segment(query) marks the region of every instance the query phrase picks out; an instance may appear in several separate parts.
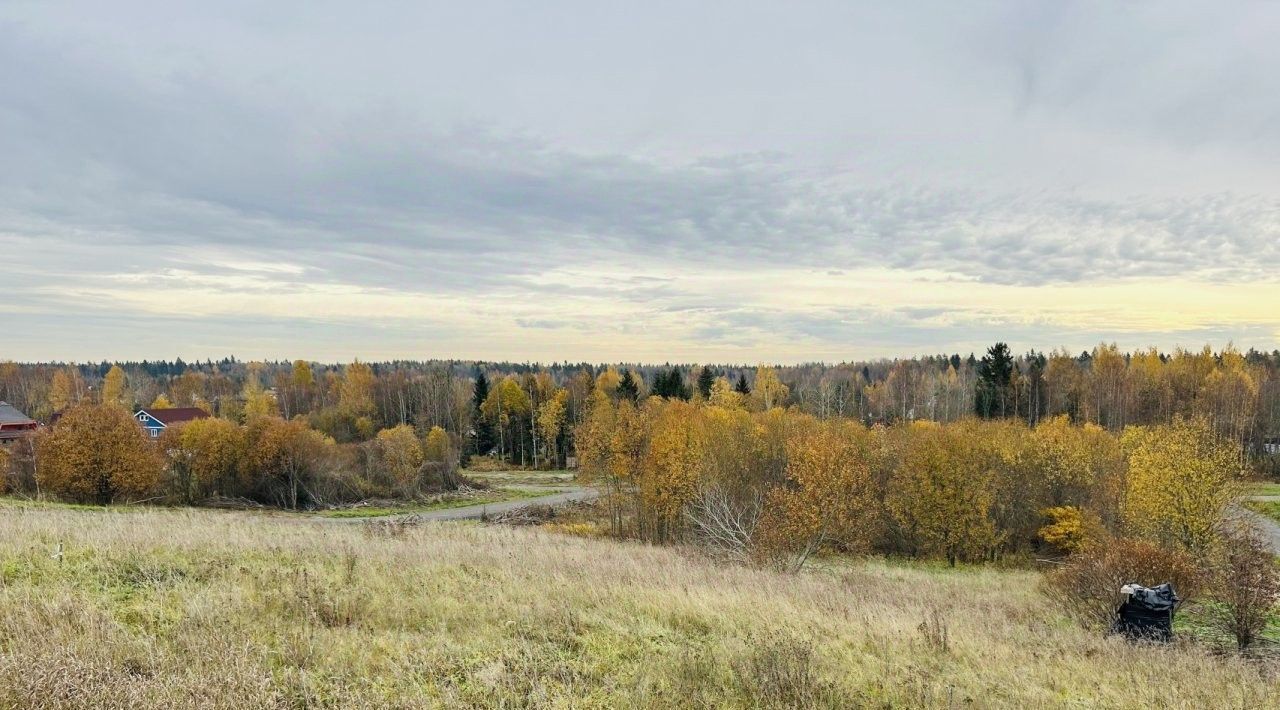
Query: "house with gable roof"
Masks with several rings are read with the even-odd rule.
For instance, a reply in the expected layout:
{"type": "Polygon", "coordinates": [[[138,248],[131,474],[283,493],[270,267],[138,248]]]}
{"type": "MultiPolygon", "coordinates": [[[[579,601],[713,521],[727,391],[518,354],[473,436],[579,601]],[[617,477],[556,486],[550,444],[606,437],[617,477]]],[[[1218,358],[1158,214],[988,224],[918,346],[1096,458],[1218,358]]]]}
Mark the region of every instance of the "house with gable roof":
{"type": "Polygon", "coordinates": [[[148,431],[150,438],[158,438],[165,429],[191,421],[210,417],[209,413],[202,409],[195,407],[186,407],[182,408],[158,408],[140,409],[134,416],[135,420],[148,431]]]}

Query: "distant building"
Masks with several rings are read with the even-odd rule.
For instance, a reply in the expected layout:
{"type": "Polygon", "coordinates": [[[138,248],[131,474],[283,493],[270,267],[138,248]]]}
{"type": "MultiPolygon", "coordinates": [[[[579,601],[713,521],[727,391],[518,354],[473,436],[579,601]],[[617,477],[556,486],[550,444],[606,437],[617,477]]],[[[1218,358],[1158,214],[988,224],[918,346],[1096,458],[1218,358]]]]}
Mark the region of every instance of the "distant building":
{"type": "Polygon", "coordinates": [[[39,424],[6,402],[0,401],[0,445],[31,435],[38,429],[39,424]]]}
{"type": "Polygon", "coordinates": [[[1265,454],[1272,455],[1280,455],[1280,437],[1265,438],[1262,445],[1265,454]]]}
{"type": "Polygon", "coordinates": [[[209,413],[202,409],[194,407],[187,408],[141,409],[134,416],[141,426],[147,429],[150,437],[157,438],[168,427],[199,419],[210,418],[209,413]]]}

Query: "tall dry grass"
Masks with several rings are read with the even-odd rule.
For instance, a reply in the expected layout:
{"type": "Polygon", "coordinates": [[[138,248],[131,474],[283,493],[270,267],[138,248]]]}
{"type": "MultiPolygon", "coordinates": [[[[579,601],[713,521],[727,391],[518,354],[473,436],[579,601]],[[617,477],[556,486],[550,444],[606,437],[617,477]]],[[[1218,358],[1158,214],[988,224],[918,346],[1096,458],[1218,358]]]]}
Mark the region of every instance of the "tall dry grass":
{"type": "Polygon", "coordinates": [[[1276,707],[1280,697],[1270,668],[1185,647],[1137,648],[1081,630],[1040,597],[1037,574],[983,569],[950,570],[869,562],[790,576],[708,563],[671,549],[547,534],[536,530],[454,525],[373,528],[210,511],[107,512],[0,508],[0,705],[7,707],[944,707],[1276,707]]]}

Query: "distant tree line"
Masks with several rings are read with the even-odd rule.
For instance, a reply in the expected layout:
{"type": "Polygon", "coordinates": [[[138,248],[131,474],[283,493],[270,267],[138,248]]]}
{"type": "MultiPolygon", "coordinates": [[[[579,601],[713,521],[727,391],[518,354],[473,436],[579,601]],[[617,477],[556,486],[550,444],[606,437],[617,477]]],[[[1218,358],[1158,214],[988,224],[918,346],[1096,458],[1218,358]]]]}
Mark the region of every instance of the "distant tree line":
{"type": "MultiPolygon", "coordinates": [[[[578,456],[577,437],[597,393],[636,405],[653,396],[667,401],[720,402],[739,400],[751,412],[784,408],[822,420],[849,419],[868,425],[927,420],[950,423],[970,417],[1020,420],[1032,426],[1044,419],[1063,416],[1076,424],[1093,423],[1116,433],[1131,425],[1169,425],[1179,418],[1201,418],[1222,438],[1238,443],[1241,459],[1262,468],[1275,465],[1275,457],[1262,456],[1264,442],[1280,435],[1280,352],[1221,350],[1125,353],[1106,343],[1081,354],[1031,352],[1018,356],[1000,342],[980,356],[955,354],[849,363],[762,367],[735,365],[551,364],[446,361],[327,364],[312,362],[246,362],[231,358],[189,363],[181,360],[85,364],[0,362],[0,397],[46,424],[79,403],[110,404],[129,411],[142,407],[198,407],[239,427],[263,417],[299,422],[339,446],[359,446],[375,440],[385,430],[405,427],[422,443],[437,428],[463,463],[471,456],[490,456],[520,467],[561,468],[578,456]]],[[[5,465],[34,477],[35,452],[16,445],[6,452],[5,465]]]]}

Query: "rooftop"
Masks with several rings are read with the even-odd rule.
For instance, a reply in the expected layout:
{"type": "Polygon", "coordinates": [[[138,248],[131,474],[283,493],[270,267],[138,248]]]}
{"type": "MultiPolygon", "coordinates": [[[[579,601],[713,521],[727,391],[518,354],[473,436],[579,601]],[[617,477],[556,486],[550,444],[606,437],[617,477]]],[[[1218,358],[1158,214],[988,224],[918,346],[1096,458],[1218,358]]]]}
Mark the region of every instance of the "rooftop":
{"type": "Polygon", "coordinates": [[[141,410],[166,425],[190,421],[210,417],[209,413],[202,409],[195,407],[185,407],[183,408],[173,408],[161,409],[145,408],[141,410]]]}
{"type": "Polygon", "coordinates": [[[7,402],[0,401],[0,426],[19,425],[31,425],[37,423],[7,402]]]}

